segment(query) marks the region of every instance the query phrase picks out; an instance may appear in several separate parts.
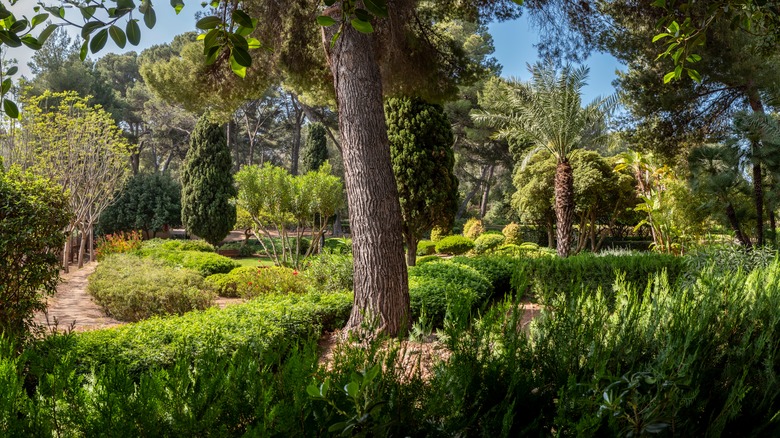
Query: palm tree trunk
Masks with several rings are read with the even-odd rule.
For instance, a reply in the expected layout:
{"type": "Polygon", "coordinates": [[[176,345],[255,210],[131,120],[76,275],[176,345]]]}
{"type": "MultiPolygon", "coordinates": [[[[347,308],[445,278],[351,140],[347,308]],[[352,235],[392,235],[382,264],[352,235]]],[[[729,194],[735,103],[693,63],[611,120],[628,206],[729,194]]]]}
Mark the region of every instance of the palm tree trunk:
{"type": "Polygon", "coordinates": [[[555,181],[555,209],[557,224],[557,254],[561,257],[569,257],[571,250],[571,241],[572,223],[575,209],[574,200],[573,175],[573,170],[567,159],[558,163],[556,168],[555,181]]]}
{"type": "Polygon", "coordinates": [[[733,205],[729,202],[726,208],[726,215],[738,241],[744,246],[749,249],[752,245],[749,238],[746,237],[742,231],[737,217],[733,205]]]}

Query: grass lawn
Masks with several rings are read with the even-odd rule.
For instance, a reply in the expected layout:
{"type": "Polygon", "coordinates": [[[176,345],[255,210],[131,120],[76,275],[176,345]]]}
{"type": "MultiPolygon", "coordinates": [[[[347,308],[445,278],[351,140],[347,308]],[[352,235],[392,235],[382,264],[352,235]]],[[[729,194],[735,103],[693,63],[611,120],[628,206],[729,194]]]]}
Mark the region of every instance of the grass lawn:
{"type": "Polygon", "coordinates": [[[274,266],[273,261],[267,258],[263,257],[258,257],[257,256],[253,257],[237,258],[233,260],[238,263],[243,267],[258,267],[262,266],[263,267],[267,267],[274,266]]]}

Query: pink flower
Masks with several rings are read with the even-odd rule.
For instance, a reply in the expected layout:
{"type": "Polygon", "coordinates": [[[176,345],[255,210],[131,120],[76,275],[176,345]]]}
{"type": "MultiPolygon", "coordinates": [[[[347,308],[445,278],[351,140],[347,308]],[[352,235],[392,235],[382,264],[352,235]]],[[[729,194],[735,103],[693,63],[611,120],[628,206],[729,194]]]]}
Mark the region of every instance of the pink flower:
{"type": "Polygon", "coordinates": [[[297,276],[298,275],[298,271],[296,270],[295,270],[292,272],[294,273],[292,274],[297,276]]]}

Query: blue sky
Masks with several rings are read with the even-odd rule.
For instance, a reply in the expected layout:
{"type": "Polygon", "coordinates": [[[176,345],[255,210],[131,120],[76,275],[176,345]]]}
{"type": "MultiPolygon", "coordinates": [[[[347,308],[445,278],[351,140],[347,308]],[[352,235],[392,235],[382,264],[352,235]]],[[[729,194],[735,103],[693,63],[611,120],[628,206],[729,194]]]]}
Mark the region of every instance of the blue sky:
{"type": "MultiPolygon", "coordinates": [[[[489,29],[494,38],[496,50],[494,55],[503,66],[502,76],[525,79],[529,77],[526,64],[535,62],[537,58],[536,50],[533,46],[538,40],[538,34],[525,17],[514,21],[490,24],[489,29]]],[[[200,5],[189,0],[179,16],[167,4],[156,7],[157,23],[154,29],[149,30],[142,25],[142,38],[139,46],[133,47],[128,44],[124,51],[135,50],[139,52],[152,45],[171,41],[175,35],[194,29],[194,14],[201,10],[200,5]]],[[[585,62],[590,68],[589,84],[584,90],[584,102],[589,102],[598,96],[606,96],[614,92],[611,82],[615,79],[615,70],[622,67],[612,56],[601,54],[594,54],[585,62]]],[[[26,65],[31,55],[29,49],[21,48],[11,52],[10,56],[18,58],[20,66],[21,73],[30,75],[26,65]]],[[[116,52],[120,51],[110,40],[101,53],[116,52]]],[[[19,2],[31,6],[32,2],[19,2]]],[[[73,35],[77,34],[74,28],[73,35]]]]}

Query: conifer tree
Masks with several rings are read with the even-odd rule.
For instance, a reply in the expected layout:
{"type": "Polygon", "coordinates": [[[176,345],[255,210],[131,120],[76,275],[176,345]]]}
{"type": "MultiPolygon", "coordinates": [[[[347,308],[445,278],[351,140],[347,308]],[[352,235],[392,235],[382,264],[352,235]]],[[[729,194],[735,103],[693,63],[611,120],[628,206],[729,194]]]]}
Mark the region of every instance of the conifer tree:
{"type": "Polygon", "coordinates": [[[327,140],[325,126],[318,122],[316,122],[309,125],[303,160],[303,173],[318,170],[323,163],[328,160],[327,140]]]}
{"type": "Polygon", "coordinates": [[[229,201],[237,195],[231,171],[232,164],[230,153],[226,143],[224,132],[220,126],[209,121],[207,114],[200,118],[191,137],[191,144],[186,156],[182,177],[182,222],[188,231],[202,238],[212,245],[217,245],[227,236],[236,220],[236,206],[229,201]]]}
{"type": "Polygon", "coordinates": [[[441,106],[429,104],[418,98],[391,98],[386,103],[385,108],[393,169],[399,194],[402,217],[402,229],[407,248],[406,265],[415,266],[417,243],[422,235],[436,225],[450,226],[457,208],[458,182],[453,172],[454,162],[452,127],[441,106]]]}

